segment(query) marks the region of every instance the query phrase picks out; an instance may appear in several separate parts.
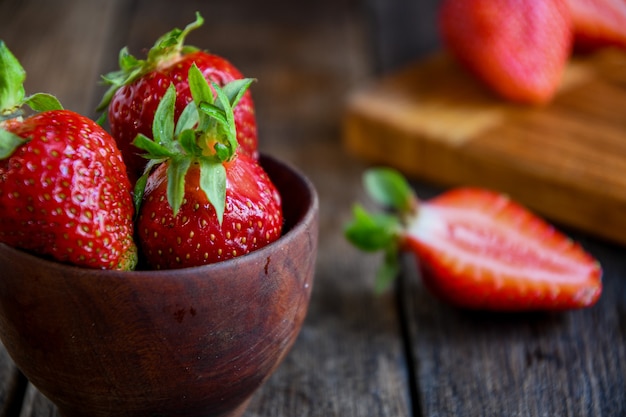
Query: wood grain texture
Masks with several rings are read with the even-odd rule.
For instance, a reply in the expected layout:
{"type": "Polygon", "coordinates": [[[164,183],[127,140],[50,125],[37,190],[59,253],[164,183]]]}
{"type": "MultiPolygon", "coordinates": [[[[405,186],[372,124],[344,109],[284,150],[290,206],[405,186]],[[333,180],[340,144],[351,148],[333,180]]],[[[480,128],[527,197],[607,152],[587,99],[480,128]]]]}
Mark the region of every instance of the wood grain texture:
{"type": "Polygon", "coordinates": [[[621,243],[626,243],[626,135],[626,118],[620,110],[626,103],[626,88],[620,75],[626,65],[626,53],[608,50],[597,54],[573,59],[566,72],[559,94],[547,107],[520,106],[505,102],[495,97],[444,53],[416,63],[383,79],[374,85],[356,92],[348,105],[344,128],[344,143],[350,153],[371,162],[392,165],[412,176],[445,185],[479,185],[504,191],[531,208],[554,220],[621,243]]]}

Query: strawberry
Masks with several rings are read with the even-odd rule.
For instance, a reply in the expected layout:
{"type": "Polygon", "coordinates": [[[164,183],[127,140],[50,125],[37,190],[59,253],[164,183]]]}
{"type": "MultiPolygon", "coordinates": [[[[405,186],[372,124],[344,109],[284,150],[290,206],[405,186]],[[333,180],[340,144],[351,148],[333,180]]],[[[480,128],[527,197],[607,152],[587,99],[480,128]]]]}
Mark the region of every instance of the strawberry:
{"type": "Polygon", "coordinates": [[[25,78],[24,70],[4,44],[0,42],[0,151],[0,242],[66,263],[92,268],[129,270],[135,268],[137,253],[133,238],[133,208],[130,185],[122,158],[113,138],[97,123],[77,113],[63,109],[57,99],[43,93],[24,98],[23,82],[25,78]],[[20,115],[25,104],[37,112],[25,118],[20,115]]]}
{"type": "Polygon", "coordinates": [[[356,246],[366,251],[385,250],[385,263],[379,274],[379,288],[383,288],[397,272],[398,254],[402,249],[414,254],[421,268],[424,283],[435,295],[452,304],[463,308],[504,311],[561,310],[591,306],[600,298],[602,288],[600,264],[579,245],[532,212],[502,194],[481,188],[464,187],[450,190],[430,200],[420,201],[402,176],[394,170],[382,168],[368,171],[365,177],[366,185],[375,200],[394,208],[399,216],[389,214],[371,215],[360,206],[355,207],[353,222],[346,227],[346,237],[356,246]]]}
{"type": "MultiPolygon", "coordinates": [[[[132,183],[144,172],[145,160],[138,155],[139,150],[131,144],[139,133],[151,138],[153,120],[156,109],[168,86],[173,83],[177,93],[175,112],[176,121],[185,107],[193,99],[186,79],[189,70],[193,63],[200,69],[207,80],[222,86],[232,81],[242,79],[242,74],[234,65],[224,58],[184,44],[185,38],[191,31],[200,27],[203,23],[202,17],[197,13],[196,21],[190,24],[183,30],[175,29],[159,38],[148,53],[145,61],[130,55],[126,47],[120,51],[119,60],[120,70],[112,72],[103,76],[105,83],[111,85],[98,107],[98,111],[107,111],[109,125],[112,136],[116,138],[127,166],[132,183]]],[[[254,105],[250,91],[246,91],[234,111],[237,134],[242,151],[258,158],[257,141],[257,129],[254,105]]]]}
{"type": "Polygon", "coordinates": [[[568,5],[572,16],[574,32],[574,44],[577,49],[587,51],[607,46],[615,46],[621,48],[626,48],[626,2],[622,0],[567,0],[568,5]]]}
{"type": "Polygon", "coordinates": [[[176,100],[175,86],[171,85],[157,108],[154,126],[154,140],[140,134],[133,143],[139,148],[147,151],[148,165],[145,173],[137,183],[136,191],[139,217],[137,223],[138,236],[142,250],[149,267],[159,269],[179,268],[213,263],[243,255],[266,245],[280,237],[283,221],[281,199],[278,191],[257,160],[246,153],[237,152],[238,147],[233,108],[246,90],[251,80],[238,80],[225,85],[223,89],[213,83],[213,90],[218,94],[215,103],[210,86],[196,65],[192,65],[189,74],[189,83],[194,100],[190,102],[175,126],[173,114],[176,100]]]}
{"type": "Polygon", "coordinates": [[[542,104],[551,100],[560,84],[562,74],[571,52],[573,33],[570,13],[565,0],[443,0],[439,12],[439,26],[443,40],[449,51],[470,71],[501,97],[515,102],[531,104],[542,104]]]}

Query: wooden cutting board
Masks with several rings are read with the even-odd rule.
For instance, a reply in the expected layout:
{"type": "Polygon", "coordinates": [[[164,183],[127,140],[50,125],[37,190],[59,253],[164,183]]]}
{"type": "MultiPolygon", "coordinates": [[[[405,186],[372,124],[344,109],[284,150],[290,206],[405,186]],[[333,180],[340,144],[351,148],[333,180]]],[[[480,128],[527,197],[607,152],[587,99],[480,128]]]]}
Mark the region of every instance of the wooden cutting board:
{"type": "Polygon", "coordinates": [[[345,147],[351,154],[372,163],[395,167],[411,177],[447,186],[474,185],[500,190],[547,218],[626,245],[626,54],[613,50],[605,50],[594,55],[573,58],[566,69],[558,96],[547,106],[535,107],[512,104],[496,97],[456,64],[451,57],[443,53],[394,73],[351,96],[346,109],[343,138],[345,147]]]}

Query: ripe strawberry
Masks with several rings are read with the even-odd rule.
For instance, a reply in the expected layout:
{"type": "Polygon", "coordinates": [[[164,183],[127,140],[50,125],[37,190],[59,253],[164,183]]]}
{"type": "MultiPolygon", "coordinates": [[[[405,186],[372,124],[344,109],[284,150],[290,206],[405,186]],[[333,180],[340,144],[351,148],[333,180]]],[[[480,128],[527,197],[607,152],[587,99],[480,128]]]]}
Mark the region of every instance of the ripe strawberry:
{"type": "Polygon", "coordinates": [[[606,46],[615,46],[621,48],[626,48],[626,3],[622,0],[567,0],[568,5],[572,16],[574,32],[574,41],[576,49],[585,50],[592,50],[606,46]]]}
{"type": "Polygon", "coordinates": [[[386,263],[379,278],[379,285],[384,285],[396,274],[398,250],[407,250],[415,255],[422,270],[424,283],[434,294],[454,305],[464,308],[507,311],[542,310],[561,310],[591,306],[600,298],[602,288],[601,277],[602,271],[598,262],[580,246],[533,213],[501,194],[478,188],[462,188],[454,189],[428,201],[419,201],[404,179],[396,171],[381,168],[366,173],[366,184],[375,199],[399,211],[400,219],[390,215],[371,216],[360,206],[355,207],[355,220],[346,229],[346,237],[359,248],[371,251],[383,249],[386,253],[386,263]]]}
{"type": "Polygon", "coordinates": [[[494,91],[505,99],[522,103],[542,104],[551,100],[560,84],[565,65],[570,55],[573,35],[569,10],[564,0],[444,0],[440,7],[439,22],[442,37],[449,50],[460,62],[494,91]]]}
{"type": "Polygon", "coordinates": [[[282,215],[279,194],[258,162],[246,154],[241,154],[225,165],[227,179],[226,186],[226,202],[221,225],[218,220],[215,210],[200,187],[200,166],[197,162],[188,169],[185,184],[185,198],[177,215],[173,214],[172,208],[167,201],[167,163],[160,165],[149,178],[138,222],[138,232],[144,254],[151,267],[159,269],[169,269],[213,263],[239,256],[266,245],[280,236],[282,224],[282,215]]]}
{"type": "MultiPolygon", "coordinates": [[[[231,63],[222,57],[184,45],[185,38],[191,31],[200,27],[204,23],[202,18],[198,13],[196,21],[190,24],[183,30],[175,29],[159,38],[148,54],[146,60],[140,60],[129,54],[127,48],[121,50],[119,58],[120,70],[104,75],[104,80],[110,87],[98,107],[98,111],[107,111],[111,134],[115,137],[122,152],[132,183],[142,174],[146,161],[138,155],[139,150],[132,145],[132,141],[140,133],[148,137],[152,137],[152,124],[157,106],[171,83],[175,86],[177,94],[175,110],[176,121],[184,108],[192,99],[187,80],[188,72],[193,63],[200,69],[207,80],[222,86],[232,81],[242,79],[242,73],[231,63]]],[[[258,158],[257,141],[257,129],[254,105],[250,91],[246,91],[234,111],[237,136],[242,151],[258,158]]]]}
{"type": "Polygon", "coordinates": [[[113,138],[95,122],[72,111],[63,110],[56,99],[47,95],[34,95],[25,99],[23,85],[25,76],[22,66],[0,41],[0,107],[2,111],[0,120],[0,242],[66,263],[93,268],[126,270],[134,268],[137,254],[133,238],[133,209],[130,185],[121,156],[113,138]],[[20,116],[22,104],[27,104],[39,112],[24,119],[20,116]]]}
{"type": "Polygon", "coordinates": [[[257,160],[245,153],[236,153],[238,149],[232,109],[247,88],[251,80],[240,80],[226,85],[223,89],[213,84],[219,100],[213,103],[213,93],[197,67],[193,65],[189,73],[189,83],[194,97],[175,126],[173,113],[176,97],[175,86],[170,86],[156,112],[154,131],[155,141],[139,134],[134,144],[148,152],[149,163],[146,172],[137,182],[136,195],[142,199],[137,226],[139,241],[147,263],[151,268],[164,269],[188,267],[217,262],[245,254],[264,246],[280,237],[283,222],[281,200],[279,193],[257,160]]]}

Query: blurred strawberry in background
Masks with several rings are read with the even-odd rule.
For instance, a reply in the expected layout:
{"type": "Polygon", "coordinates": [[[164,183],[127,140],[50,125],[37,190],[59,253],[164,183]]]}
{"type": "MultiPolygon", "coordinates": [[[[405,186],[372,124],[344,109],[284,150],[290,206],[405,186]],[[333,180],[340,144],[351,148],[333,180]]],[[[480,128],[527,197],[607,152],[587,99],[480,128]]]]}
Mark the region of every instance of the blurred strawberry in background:
{"type": "Polygon", "coordinates": [[[572,16],[573,24],[575,49],[585,51],[595,50],[598,48],[608,46],[614,46],[622,48],[626,48],[626,1],[622,0],[566,0],[572,16]]]}
{"type": "Polygon", "coordinates": [[[560,84],[563,71],[571,51],[572,41],[572,24],[568,7],[564,0],[444,0],[440,8],[439,23],[443,39],[450,52],[467,68],[499,95],[512,101],[534,104],[542,104],[551,100],[560,84]]]}

